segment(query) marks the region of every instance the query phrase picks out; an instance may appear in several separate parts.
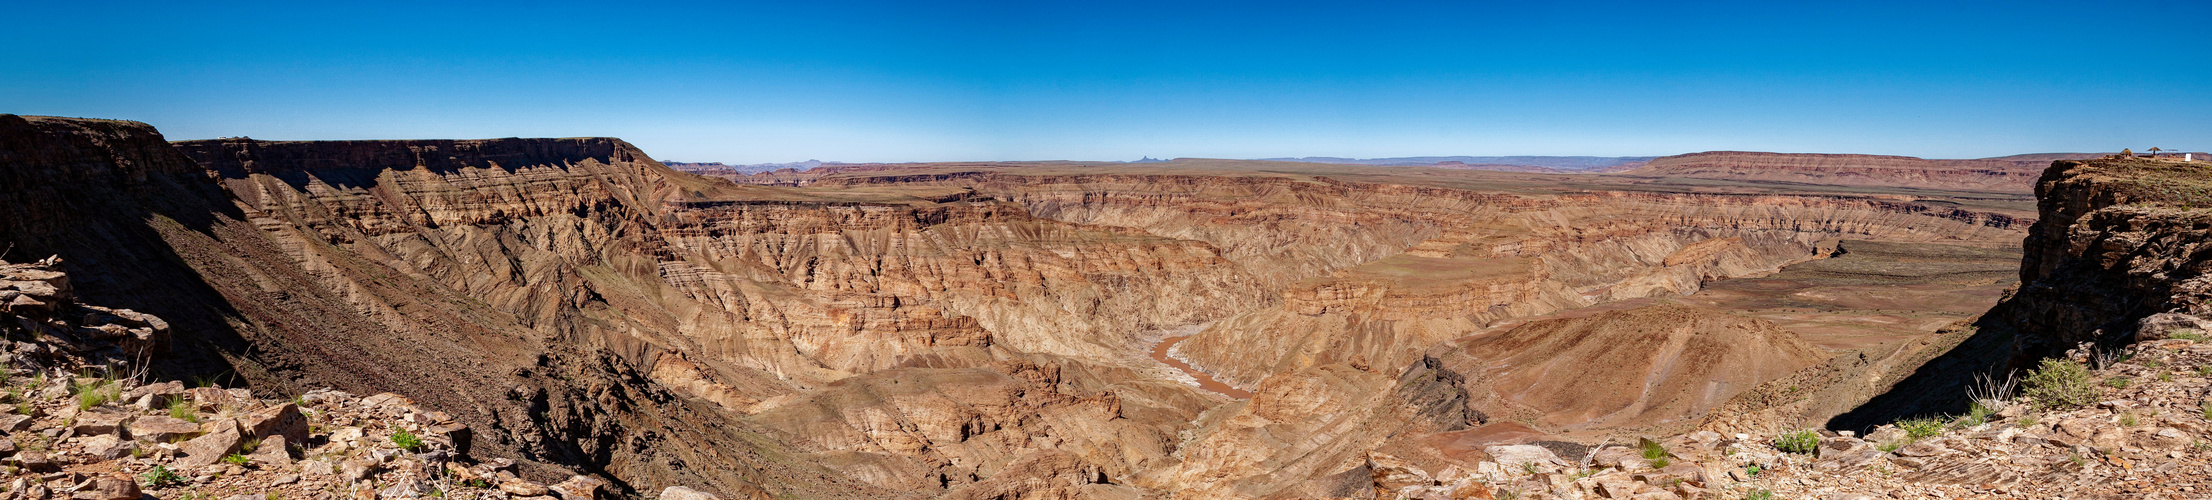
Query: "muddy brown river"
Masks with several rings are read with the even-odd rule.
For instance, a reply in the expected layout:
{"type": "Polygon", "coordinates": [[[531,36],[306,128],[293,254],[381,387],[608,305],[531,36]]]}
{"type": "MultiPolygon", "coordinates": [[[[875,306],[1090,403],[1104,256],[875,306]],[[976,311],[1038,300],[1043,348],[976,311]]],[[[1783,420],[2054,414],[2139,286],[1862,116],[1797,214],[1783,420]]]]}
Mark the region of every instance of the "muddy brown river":
{"type": "Polygon", "coordinates": [[[1171,348],[1181,341],[1187,339],[1188,335],[1164,338],[1151,350],[1151,357],[1157,361],[1179,370],[1192,377],[1197,381],[1200,388],[1238,399],[1249,399],[1253,393],[1237,389],[1227,384],[1218,381],[1207,374],[1169,355],[1171,348]]]}

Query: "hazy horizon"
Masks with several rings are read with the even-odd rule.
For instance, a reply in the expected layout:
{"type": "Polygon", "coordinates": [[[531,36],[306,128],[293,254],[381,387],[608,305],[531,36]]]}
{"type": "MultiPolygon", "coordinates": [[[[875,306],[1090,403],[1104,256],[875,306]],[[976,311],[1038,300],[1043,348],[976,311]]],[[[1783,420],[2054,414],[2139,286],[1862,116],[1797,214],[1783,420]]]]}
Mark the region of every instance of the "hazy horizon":
{"type": "Polygon", "coordinates": [[[1882,154],[1938,158],[1977,158],[2036,152],[2212,148],[2212,55],[2184,24],[2212,13],[2212,4],[2150,1],[2101,4],[1808,4],[1718,3],[1679,7],[1610,2],[1481,4],[1153,3],[1098,5],[837,3],[625,6],[504,2],[343,5],[231,4],[216,7],[154,3],[21,5],[18,41],[0,50],[0,112],[139,120],[154,124],[174,140],[237,136],[295,140],[619,136],[667,160],[727,163],[1053,160],[1125,161],[1145,157],[1657,156],[1713,150],[1882,154]],[[2170,30],[2146,24],[2177,19],[2170,30]]]}

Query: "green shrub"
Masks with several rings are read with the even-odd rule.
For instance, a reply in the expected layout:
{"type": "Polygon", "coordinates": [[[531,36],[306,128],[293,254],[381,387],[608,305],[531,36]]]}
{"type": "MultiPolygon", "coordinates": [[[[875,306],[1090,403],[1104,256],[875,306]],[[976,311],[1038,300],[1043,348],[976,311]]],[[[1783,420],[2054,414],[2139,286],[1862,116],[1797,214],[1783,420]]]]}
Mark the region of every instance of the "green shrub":
{"type": "Polygon", "coordinates": [[[2124,377],[2113,377],[2106,380],[2105,385],[2115,388],[2125,388],[2130,385],[2131,379],[2124,377]]]}
{"type": "Polygon", "coordinates": [[[2168,338],[2196,341],[2204,341],[2209,338],[2203,332],[2193,329],[2178,329],[2168,333],[2168,338]]]}
{"type": "Polygon", "coordinates": [[[2095,402],[2099,392],[2091,385],[2091,374],[2083,365],[2060,359],[2046,359],[2024,380],[2026,387],[2025,394],[2036,400],[2038,404],[2047,408],[2062,409],[2071,409],[2083,407],[2095,402]]]}
{"type": "Polygon", "coordinates": [[[1641,448],[1642,457],[1648,460],[1656,460],[1666,458],[1671,454],[1660,444],[1656,442],[1647,440],[1642,443],[1641,448]]]}
{"type": "Polygon", "coordinates": [[[144,485],[150,488],[159,488],[182,484],[185,479],[169,469],[164,465],[159,465],[140,477],[144,485]]]}
{"type": "Polygon", "coordinates": [[[195,423],[201,422],[201,418],[198,413],[196,404],[181,397],[174,397],[168,406],[167,411],[171,417],[195,423]]]}
{"type": "Polygon", "coordinates": [[[422,446],[422,442],[418,437],[403,429],[394,432],[390,438],[395,445],[402,449],[412,451],[419,450],[422,446]]]}
{"type": "Polygon", "coordinates": [[[1777,498],[1773,492],[1763,489],[1748,492],[1743,499],[1747,500],[1775,500],[1777,498]]]}
{"type": "Polygon", "coordinates": [[[1776,439],[1774,446],[1779,450],[1790,453],[1811,454],[1816,453],[1820,440],[1819,435],[1810,429],[1784,434],[1776,439]]]}
{"type": "Polygon", "coordinates": [[[102,379],[89,384],[77,385],[72,381],[72,391],[78,396],[78,409],[81,411],[107,404],[121,399],[123,390],[121,385],[118,381],[102,379]]]}
{"type": "Polygon", "coordinates": [[[221,461],[235,465],[244,466],[250,463],[250,459],[246,456],[235,454],[232,454],[222,457],[221,461]]]}
{"type": "Polygon", "coordinates": [[[1905,431],[1910,438],[1915,439],[1930,437],[1940,434],[1944,428],[1944,424],[1941,419],[1923,417],[1913,419],[1901,420],[1895,423],[1899,428],[1905,431]]]}

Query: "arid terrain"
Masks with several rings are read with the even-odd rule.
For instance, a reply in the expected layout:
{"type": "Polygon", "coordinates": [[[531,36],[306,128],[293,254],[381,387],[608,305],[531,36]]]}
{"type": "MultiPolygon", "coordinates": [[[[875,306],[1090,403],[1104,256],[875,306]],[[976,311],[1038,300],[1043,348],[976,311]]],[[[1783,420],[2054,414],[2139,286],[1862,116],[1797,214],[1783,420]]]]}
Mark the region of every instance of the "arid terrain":
{"type": "MultiPolygon", "coordinates": [[[[1866,432],[1893,419],[1958,408],[1969,375],[2118,337],[2155,308],[2126,294],[2198,289],[2080,267],[2081,244],[2052,214],[2134,228],[2104,205],[2155,198],[2169,211],[2212,205],[2192,184],[2133,180],[2195,175],[2156,163],[2053,180],[2050,158],[1967,160],[1724,152],[1661,157],[1619,173],[1559,173],[1239,160],[844,165],[712,177],[680,172],[613,138],[286,142],[233,139],[169,142],[146,123],[0,115],[0,257],[18,262],[56,256],[76,299],[165,319],[160,349],[125,341],[144,356],[76,356],[50,364],[134,375],[126,385],[189,379],[236,389],[241,412],[306,394],[321,411],[362,413],[293,439],[311,444],[281,459],[339,466],[362,458],[361,429],[467,429],[438,459],[314,476],[287,491],[338,498],[379,491],[497,496],[652,496],[677,486],[730,498],[1386,498],[1460,495],[1481,470],[1483,499],[1589,463],[1586,455],[1646,437],[1719,449],[1809,427],[1866,432]],[[2130,290],[2078,308],[2021,305],[2102,287],[2130,290]],[[1551,455],[1540,468],[1499,469],[1536,451],[1551,455]],[[477,484],[439,475],[448,459],[477,484]]],[[[115,470],[110,456],[63,467],[86,477],[115,470]]],[[[1548,496],[1613,494],[1547,483],[1548,496]]]]}

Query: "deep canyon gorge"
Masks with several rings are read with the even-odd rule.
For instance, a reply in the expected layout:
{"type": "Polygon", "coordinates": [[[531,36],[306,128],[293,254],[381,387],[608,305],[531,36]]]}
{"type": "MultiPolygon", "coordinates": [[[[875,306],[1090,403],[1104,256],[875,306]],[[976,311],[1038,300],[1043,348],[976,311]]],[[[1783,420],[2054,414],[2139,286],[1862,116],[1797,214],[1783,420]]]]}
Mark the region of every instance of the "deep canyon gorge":
{"type": "Polygon", "coordinates": [[[746,498],[1374,498],[1379,454],[1429,470],[1475,469],[1493,444],[1539,445],[1565,456],[1646,436],[1866,428],[1952,404],[1966,375],[2059,353],[2081,341],[2116,341],[2157,308],[2110,289],[2172,295],[2203,288],[2082,267],[2084,248],[2153,254],[2188,238],[2070,236],[2075,218],[2108,228],[2203,224],[2106,210],[2114,198],[2184,195],[2052,181],[2043,158],[1936,162],[1886,157],[1713,153],[1659,158],[1634,171],[1570,174],[1198,159],[1142,164],[1026,162],[865,165],[712,177],[674,171],[625,141],[609,138],[339,141],[167,140],[150,125],[127,121],[0,115],[0,239],[14,261],[59,255],[79,297],[166,318],[174,346],[147,364],[160,377],[206,379],[278,398],[326,386],[361,394],[393,392],[450,415],[475,433],[473,456],[514,460],[519,475],[548,483],[573,474],[595,474],[624,496],[683,486],[746,498]],[[2062,308],[2059,297],[2103,294],[2111,299],[2062,308]],[[2044,178],[2043,207],[2023,186],[2044,178]]]}

